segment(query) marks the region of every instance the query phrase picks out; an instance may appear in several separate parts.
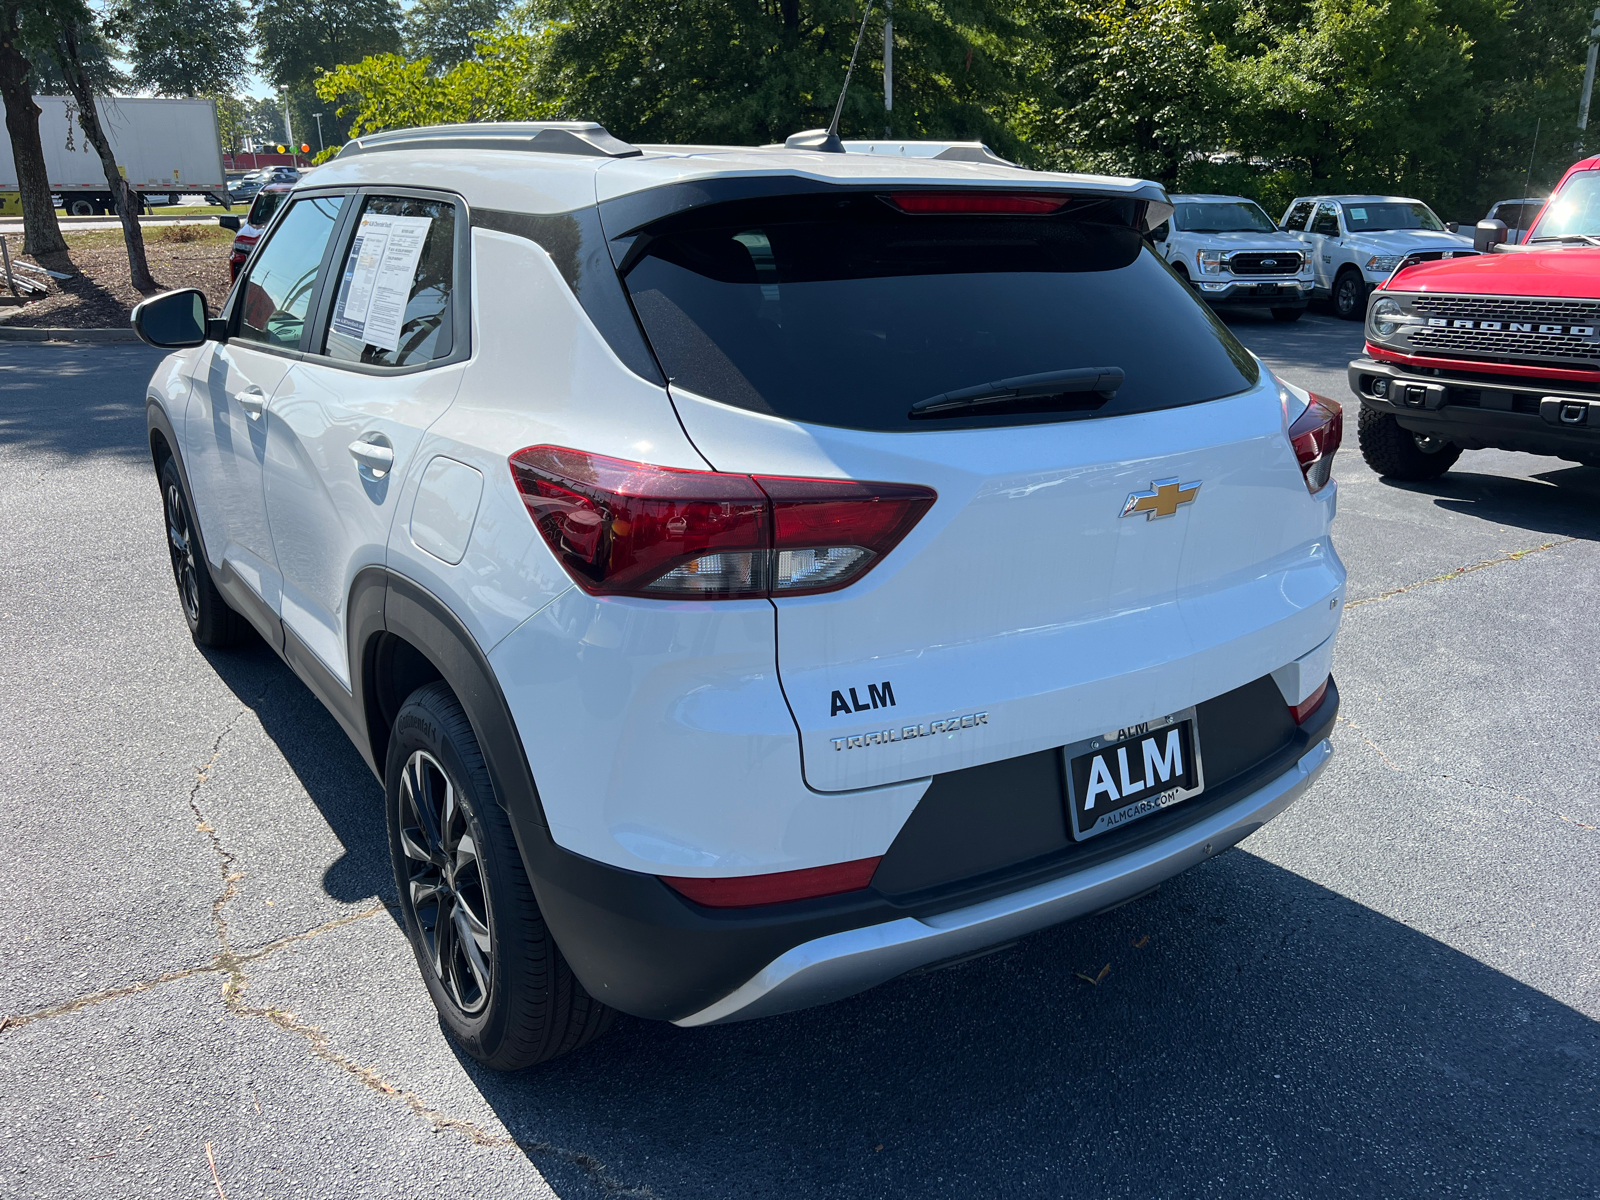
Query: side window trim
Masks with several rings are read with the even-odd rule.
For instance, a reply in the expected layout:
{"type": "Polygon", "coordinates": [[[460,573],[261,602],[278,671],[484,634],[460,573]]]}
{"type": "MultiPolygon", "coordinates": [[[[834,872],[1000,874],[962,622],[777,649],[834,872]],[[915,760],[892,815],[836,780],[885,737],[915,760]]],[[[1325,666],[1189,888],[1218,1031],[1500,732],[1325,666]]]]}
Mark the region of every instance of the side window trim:
{"type": "MultiPolygon", "coordinates": [[[[228,339],[236,338],[242,309],[239,300],[262,250],[276,233],[290,209],[303,200],[339,196],[347,197],[339,218],[324,250],[308,312],[316,314],[331,260],[331,252],[339,242],[349,222],[351,207],[347,199],[355,194],[355,188],[337,188],[311,189],[284,197],[286,202],[279,205],[270,222],[251,251],[249,260],[231,289],[220,314],[226,325],[228,339]]],[[[309,320],[303,330],[299,347],[291,348],[252,341],[248,343],[251,349],[292,359],[307,357],[308,334],[314,333],[309,320]]]]}
{"type": "Polygon", "coordinates": [[[322,279],[325,283],[335,262],[342,264],[354,238],[357,216],[370,196],[390,196],[451,203],[457,211],[452,264],[453,275],[451,303],[453,338],[451,352],[445,357],[426,362],[397,366],[355,363],[312,350],[323,344],[337,290],[319,284],[301,354],[306,360],[325,367],[373,375],[402,375],[440,368],[469,358],[471,354],[471,229],[469,205],[458,192],[401,186],[365,185],[353,190],[354,202],[347,205],[339,227],[329,245],[336,247],[336,254],[324,262],[322,279]]]}

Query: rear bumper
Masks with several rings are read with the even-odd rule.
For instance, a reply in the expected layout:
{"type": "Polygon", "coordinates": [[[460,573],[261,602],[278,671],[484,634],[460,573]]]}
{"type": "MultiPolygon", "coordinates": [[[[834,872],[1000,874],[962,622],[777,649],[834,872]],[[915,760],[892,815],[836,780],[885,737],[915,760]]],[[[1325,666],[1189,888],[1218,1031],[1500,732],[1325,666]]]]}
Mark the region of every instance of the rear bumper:
{"type": "Polygon", "coordinates": [[[1600,460],[1600,393],[1555,381],[1491,372],[1470,372],[1422,368],[1364,357],[1353,360],[1348,367],[1349,386],[1365,408],[1394,415],[1404,429],[1439,437],[1467,449],[1499,448],[1585,461],[1600,460]]]}
{"type": "MultiPolygon", "coordinates": [[[[1201,795],[1086,842],[1038,842],[1034,833],[1046,819],[1064,826],[1063,800],[1054,765],[1030,800],[1027,777],[1006,773],[974,782],[987,768],[955,773],[948,795],[930,800],[931,826],[887,855],[871,887],[844,895],[743,909],[715,909],[693,904],[653,875],[608,866],[555,845],[548,829],[509,810],[544,918],[572,968],[591,995],[630,1015],[695,1024],[750,1018],[841,998],[915,968],[1011,940],[1019,934],[1108,908],[1232,845],[1289,806],[1326,759],[1340,697],[1331,679],[1325,701],[1304,725],[1268,735],[1270,751],[1244,731],[1205,743],[1208,768],[1218,780],[1201,795]],[[941,813],[953,820],[962,847],[977,846],[975,853],[939,852],[941,813]],[[1003,837],[1009,823],[1013,841],[983,860],[983,842],[1003,837]]],[[[1268,679],[1209,703],[1200,726],[1223,732],[1248,710],[1226,707],[1252,688],[1279,689],[1268,679]]]]}
{"type": "Polygon", "coordinates": [[[1325,738],[1305,753],[1294,767],[1244,798],[1185,829],[1127,855],[1074,874],[964,908],[922,917],[906,917],[809,941],[780,956],[729,995],[675,1023],[690,1026],[766,1017],[844,998],[925,965],[961,958],[1045,927],[1102,911],[1143,893],[1167,879],[1235,845],[1284,810],[1303,793],[1331,756],[1331,743],[1325,738]]]}

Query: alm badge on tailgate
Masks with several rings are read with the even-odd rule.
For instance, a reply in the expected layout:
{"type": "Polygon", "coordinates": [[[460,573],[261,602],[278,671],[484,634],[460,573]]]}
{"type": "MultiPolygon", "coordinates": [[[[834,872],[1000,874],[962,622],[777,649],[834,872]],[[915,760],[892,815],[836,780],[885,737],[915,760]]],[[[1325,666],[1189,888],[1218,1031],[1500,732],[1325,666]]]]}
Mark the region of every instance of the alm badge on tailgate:
{"type": "Polygon", "coordinates": [[[1196,709],[1192,708],[1067,746],[1063,751],[1067,766],[1068,806],[1073,838],[1083,840],[1158,811],[1200,793],[1205,788],[1196,725],[1196,709]]]}

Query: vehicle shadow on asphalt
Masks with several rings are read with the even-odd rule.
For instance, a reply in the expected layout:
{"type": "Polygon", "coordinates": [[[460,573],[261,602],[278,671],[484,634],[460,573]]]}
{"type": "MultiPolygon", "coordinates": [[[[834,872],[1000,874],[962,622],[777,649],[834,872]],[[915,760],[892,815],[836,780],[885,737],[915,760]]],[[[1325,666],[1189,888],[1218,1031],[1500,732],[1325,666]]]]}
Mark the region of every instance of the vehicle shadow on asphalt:
{"type": "Polygon", "coordinates": [[[1410,483],[1379,477],[1382,486],[1434,498],[1435,506],[1497,524],[1526,529],[1533,532],[1589,540],[1600,540],[1600,469],[1573,464],[1520,477],[1476,472],[1456,468],[1435,481],[1410,483]]]}
{"type": "Polygon", "coordinates": [[[1234,851],[1114,913],[1041,933],[1002,955],[891,984],[835,1005],[748,1024],[695,1030],[625,1019],[608,1037],[565,1059],[508,1078],[462,1064],[559,1196],[572,1200],[635,1185],[663,1197],[1033,1195],[1055,1196],[1589,1194],[1600,1174],[1600,1024],[1464,954],[1247,852],[1234,851]],[[594,1163],[547,1149],[580,1150],[605,1166],[598,1184],[594,1163]]]}
{"type": "Polygon", "coordinates": [[[1275,321],[1267,311],[1233,310],[1219,314],[1235,335],[1269,363],[1300,369],[1320,369],[1344,373],[1351,359],[1361,353],[1364,340],[1360,323],[1344,321],[1312,308],[1298,322],[1286,323],[1275,321]],[[1262,345],[1252,345],[1261,334],[1262,345]]]}
{"type": "Polygon", "coordinates": [[[99,455],[149,461],[143,388],[165,352],[140,345],[53,345],[0,343],[0,447],[14,446],[76,457],[99,455]]]}

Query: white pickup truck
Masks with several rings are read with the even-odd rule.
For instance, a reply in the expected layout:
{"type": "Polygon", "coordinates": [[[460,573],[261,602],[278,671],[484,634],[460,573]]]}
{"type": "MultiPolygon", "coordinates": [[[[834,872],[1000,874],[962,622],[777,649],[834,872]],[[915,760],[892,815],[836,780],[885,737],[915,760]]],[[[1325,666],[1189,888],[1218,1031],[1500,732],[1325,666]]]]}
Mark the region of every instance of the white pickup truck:
{"type": "Polygon", "coordinates": [[[1373,287],[1387,279],[1406,255],[1419,251],[1438,251],[1443,258],[1462,250],[1472,252],[1472,239],[1452,233],[1425,203],[1415,199],[1369,195],[1334,195],[1296,198],[1287,209],[1281,225],[1296,236],[1309,251],[1315,273],[1315,296],[1330,298],[1336,314],[1344,319],[1359,320],[1365,317],[1367,297],[1373,287]]]}
{"type": "Polygon", "coordinates": [[[1240,196],[1181,194],[1169,196],[1175,210],[1168,222],[1154,230],[1151,236],[1160,255],[1214,307],[1244,305],[1269,308],[1277,321],[1295,321],[1303,314],[1313,285],[1310,264],[1299,241],[1281,230],[1255,202],[1240,196]]]}
{"type": "MultiPolygon", "coordinates": [[[[108,97],[96,97],[97,110],[119,168],[145,207],[178,203],[183,195],[201,195],[226,209],[230,204],[213,101],[208,99],[108,97]]],[[[40,134],[50,189],[69,215],[105,215],[114,211],[102,164],[77,122],[75,105],[66,97],[38,96],[40,134]]],[[[0,203],[17,201],[17,177],[9,138],[0,137],[0,203]]]]}

